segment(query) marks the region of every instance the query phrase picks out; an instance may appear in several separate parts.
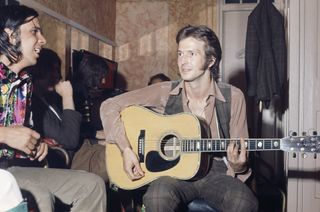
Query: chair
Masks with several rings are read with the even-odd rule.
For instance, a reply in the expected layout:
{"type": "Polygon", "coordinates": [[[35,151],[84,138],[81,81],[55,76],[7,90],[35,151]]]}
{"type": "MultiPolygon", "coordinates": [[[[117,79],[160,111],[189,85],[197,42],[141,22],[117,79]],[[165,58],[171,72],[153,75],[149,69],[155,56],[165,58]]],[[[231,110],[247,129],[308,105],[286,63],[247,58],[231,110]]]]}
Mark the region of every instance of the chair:
{"type": "Polygon", "coordinates": [[[48,149],[48,153],[46,159],[46,166],[52,168],[69,168],[70,166],[70,158],[66,150],[61,147],[54,139],[44,138],[43,137],[43,142],[47,143],[49,148],[48,149]]]}

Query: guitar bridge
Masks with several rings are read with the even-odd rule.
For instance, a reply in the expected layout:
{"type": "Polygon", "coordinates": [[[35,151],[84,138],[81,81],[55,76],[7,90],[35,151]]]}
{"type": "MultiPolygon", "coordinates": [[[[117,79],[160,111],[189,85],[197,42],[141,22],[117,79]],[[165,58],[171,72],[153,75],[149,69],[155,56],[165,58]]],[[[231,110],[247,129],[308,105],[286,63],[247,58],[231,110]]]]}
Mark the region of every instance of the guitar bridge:
{"type": "Polygon", "coordinates": [[[145,147],[145,130],[140,130],[140,134],[138,138],[138,148],[137,152],[138,152],[139,161],[140,163],[144,163],[144,157],[145,151],[144,153],[145,147]]]}

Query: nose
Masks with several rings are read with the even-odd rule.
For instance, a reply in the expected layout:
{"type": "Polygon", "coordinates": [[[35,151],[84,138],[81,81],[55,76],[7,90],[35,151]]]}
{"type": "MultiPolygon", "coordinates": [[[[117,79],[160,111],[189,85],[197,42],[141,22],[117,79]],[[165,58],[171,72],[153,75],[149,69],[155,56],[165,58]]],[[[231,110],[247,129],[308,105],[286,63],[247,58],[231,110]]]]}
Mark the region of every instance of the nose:
{"type": "Polygon", "coordinates": [[[181,65],[182,64],[184,64],[189,62],[190,57],[187,55],[182,55],[180,58],[181,65]]]}
{"type": "Polygon", "coordinates": [[[45,45],[47,42],[45,38],[42,33],[39,33],[38,40],[38,41],[41,45],[45,45]]]}

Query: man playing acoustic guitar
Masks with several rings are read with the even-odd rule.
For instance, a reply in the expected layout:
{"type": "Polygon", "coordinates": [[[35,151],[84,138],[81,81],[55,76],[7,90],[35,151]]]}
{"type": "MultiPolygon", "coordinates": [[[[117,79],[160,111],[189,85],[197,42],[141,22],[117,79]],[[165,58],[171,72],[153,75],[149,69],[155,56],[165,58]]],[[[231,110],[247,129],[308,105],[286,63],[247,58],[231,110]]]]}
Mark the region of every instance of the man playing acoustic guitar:
{"type": "MultiPolygon", "coordinates": [[[[219,65],[222,53],[218,38],[212,30],[205,26],[186,26],[179,31],[176,38],[178,46],[178,64],[180,75],[182,80],[158,83],[141,89],[129,92],[107,100],[101,106],[101,116],[106,136],[106,140],[117,144],[122,156],[124,170],[131,181],[136,182],[160,170],[155,168],[151,171],[142,163],[146,162],[151,163],[148,159],[141,156],[129,141],[128,134],[122,121],[122,111],[129,106],[136,105],[146,107],[161,114],[169,115],[184,112],[192,113],[205,123],[210,137],[215,138],[229,137],[233,138],[248,137],[244,96],[240,90],[230,85],[218,82],[219,74],[219,65]]],[[[171,177],[166,174],[151,182],[143,198],[143,202],[147,212],[161,211],[165,212],[174,211],[184,211],[189,203],[195,199],[202,199],[220,211],[230,212],[235,211],[258,211],[258,204],[256,198],[247,186],[240,180],[240,176],[248,174],[247,157],[244,141],[242,138],[240,147],[233,141],[226,147],[227,158],[220,159],[215,156],[211,157],[209,169],[205,176],[196,180],[182,180],[171,177]]],[[[141,136],[148,137],[148,130],[141,129],[141,136]]],[[[155,126],[161,127],[159,123],[154,123],[155,126]]],[[[188,169],[188,163],[183,168],[188,169]]],[[[159,164],[159,169],[164,168],[159,164]]],[[[142,117],[137,117],[137,121],[142,117]]]]}

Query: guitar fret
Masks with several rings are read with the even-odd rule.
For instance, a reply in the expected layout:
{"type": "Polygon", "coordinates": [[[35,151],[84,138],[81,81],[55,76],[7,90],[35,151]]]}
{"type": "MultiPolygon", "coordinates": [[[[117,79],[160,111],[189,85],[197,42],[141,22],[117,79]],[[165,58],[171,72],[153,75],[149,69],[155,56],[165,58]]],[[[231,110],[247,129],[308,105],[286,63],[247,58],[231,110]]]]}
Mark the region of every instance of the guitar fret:
{"type": "Polygon", "coordinates": [[[216,142],[216,148],[215,149],[219,151],[221,150],[221,142],[222,141],[218,140],[216,142]]]}
{"type": "MultiPolygon", "coordinates": [[[[226,151],[228,146],[233,140],[229,139],[199,139],[195,140],[183,140],[181,143],[181,151],[188,152],[224,152],[226,151]]],[[[281,148],[280,143],[280,139],[247,139],[245,140],[246,150],[251,151],[257,151],[262,150],[266,151],[271,150],[280,150],[281,148]]],[[[240,140],[234,140],[237,144],[240,149],[240,140]]]]}
{"type": "Polygon", "coordinates": [[[208,147],[207,144],[207,140],[204,140],[204,151],[208,152],[206,151],[208,150],[207,147],[208,147]]]}
{"type": "Polygon", "coordinates": [[[269,150],[273,149],[272,148],[271,140],[265,140],[264,143],[264,149],[269,150]]]}
{"type": "Polygon", "coordinates": [[[250,141],[249,142],[249,150],[255,150],[256,148],[256,146],[257,142],[256,144],[257,140],[252,140],[250,141]]]}

